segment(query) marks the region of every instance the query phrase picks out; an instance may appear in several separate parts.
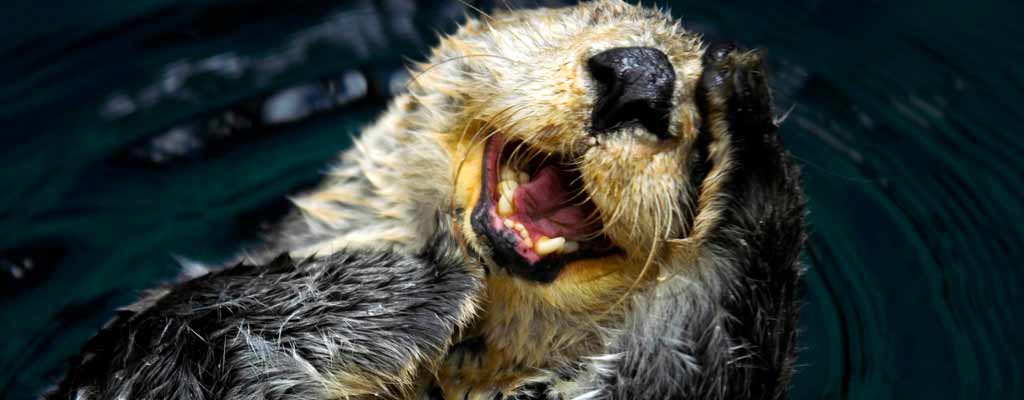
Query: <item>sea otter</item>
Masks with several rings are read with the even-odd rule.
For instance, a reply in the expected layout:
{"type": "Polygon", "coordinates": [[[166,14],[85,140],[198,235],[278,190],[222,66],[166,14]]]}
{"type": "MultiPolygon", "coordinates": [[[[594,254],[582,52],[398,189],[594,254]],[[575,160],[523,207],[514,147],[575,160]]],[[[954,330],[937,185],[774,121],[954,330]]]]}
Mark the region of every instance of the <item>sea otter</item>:
{"type": "Polygon", "coordinates": [[[769,91],[758,53],[707,43],[662,12],[613,0],[600,0],[568,8],[509,11],[471,19],[437,45],[427,61],[412,68],[407,92],[396,97],[377,122],[365,129],[318,189],[295,198],[295,211],[267,244],[246,252],[239,262],[158,289],[122,311],[89,342],[48,399],[354,399],[639,398],[762,399],[787,397],[794,362],[800,251],[804,238],[804,204],[797,170],[778,140],[769,91]]]}

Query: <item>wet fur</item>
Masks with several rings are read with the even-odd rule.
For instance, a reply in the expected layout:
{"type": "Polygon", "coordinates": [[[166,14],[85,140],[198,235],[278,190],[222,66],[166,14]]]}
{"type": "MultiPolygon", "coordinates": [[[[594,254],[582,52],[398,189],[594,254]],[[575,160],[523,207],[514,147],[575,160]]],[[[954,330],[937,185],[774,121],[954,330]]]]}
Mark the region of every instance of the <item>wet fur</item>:
{"type": "Polygon", "coordinates": [[[709,48],[662,13],[613,1],[598,1],[569,9],[517,11],[468,21],[454,36],[443,39],[428,62],[414,68],[408,94],[398,96],[378,122],[364,131],[317,190],[294,199],[297,209],[268,244],[248,251],[240,264],[160,289],[122,312],[89,343],[50,398],[320,398],[496,398],[650,398],[767,399],[787,397],[795,350],[799,256],[804,237],[804,208],[797,171],[776,137],[770,98],[757,54],[709,48]],[[542,149],[575,155],[589,194],[601,210],[606,234],[625,250],[624,255],[570,265],[555,282],[543,285],[514,278],[488,260],[488,247],[475,236],[466,218],[479,193],[479,155],[484,139],[497,130],[542,149]],[[670,56],[679,78],[669,140],[655,142],[641,130],[627,129],[613,135],[595,136],[586,130],[596,88],[574,65],[601,49],[624,45],[654,45],[670,56]]]}
{"type": "Polygon", "coordinates": [[[449,347],[457,329],[474,314],[476,296],[481,287],[481,278],[465,265],[456,244],[441,235],[415,257],[395,253],[345,249],[325,257],[295,260],[284,255],[263,265],[238,264],[179,284],[156,290],[139,303],[123,309],[84,348],[67,377],[48,398],[81,399],[299,399],[370,397],[409,397],[449,347]]]}

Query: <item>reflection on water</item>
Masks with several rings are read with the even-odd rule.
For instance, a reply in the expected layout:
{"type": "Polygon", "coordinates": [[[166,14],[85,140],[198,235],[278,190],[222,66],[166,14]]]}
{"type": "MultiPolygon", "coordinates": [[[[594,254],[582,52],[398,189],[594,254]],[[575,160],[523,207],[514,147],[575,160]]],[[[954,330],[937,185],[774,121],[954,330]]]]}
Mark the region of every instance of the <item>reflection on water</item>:
{"type": "MultiPolygon", "coordinates": [[[[436,31],[449,31],[466,10],[459,2],[359,1],[340,6],[332,2],[227,1],[196,5],[164,1],[55,7],[17,0],[6,7],[17,19],[6,25],[0,90],[4,169],[0,169],[0,287],[0,316],[6,339],[0,343],[0,394],[26,399],[55,377],[61,365],[120,305],[130,302],[140,290],[177,274],[176,256],[211,261],[223,259],[288,209],[283,196],[311,186],[334,156],[403,84],[402,56],[420,60],[436,31]]],[[[687,25],[709,36],[767,49],[779,108],[791,111],[780,133],[804,167],[813,235],[806,256],[808,262],[801,342],[804,348],[794,398],[1022,398],[1022,323],[1017,317],[1022,296],[1024,170],[1021,103],[1024,98],[1024,48],[1019,44],[1021,7],[1008,4],[957,5],[932,2],[833,2],[802,0],[782,6],[750,1],[728,0],[716,2],[674,1],[670,7],[687,25]]]]}

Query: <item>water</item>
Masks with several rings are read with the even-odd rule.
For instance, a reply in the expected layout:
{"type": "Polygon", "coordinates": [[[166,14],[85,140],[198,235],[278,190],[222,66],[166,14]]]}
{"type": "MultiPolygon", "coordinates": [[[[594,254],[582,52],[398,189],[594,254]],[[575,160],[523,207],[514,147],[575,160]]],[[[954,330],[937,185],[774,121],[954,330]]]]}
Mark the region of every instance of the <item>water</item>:
{"type": "MultiPolygon", "coordinates": [[[[378,113],[402,77],[402,56],[420,60],[436,31],[450,31],[466,9],[456,1],[414,2],[410,0],[331,2],[215,1],[60,2],[15,0],[6,2],[0,54],[2,145],[0,149],[0,322],[5,338],[0,344],[0,393],[11,399],[30,398],[60,373],[62,363],[121,305],[178,271],[177,259],[222,260],[288,209],[284,196],[311,186],[358,129],[378,113]]],[[[785,4],[726,0],[714,2],[676,1],[669,5],[688,25],[714,38],[727,38],[768,50],[779,105],[792,111],[780,133],[803,166],[812,215],[801,341],[803,348],[794,399],[1023,398],[1021,321],[1024,200],[1024,138],[1018,133],[1024,122],[1024,46],[1020,4],[992,1],[967,5],[948,1],[858,2],[792,1],[785,4]]]]}

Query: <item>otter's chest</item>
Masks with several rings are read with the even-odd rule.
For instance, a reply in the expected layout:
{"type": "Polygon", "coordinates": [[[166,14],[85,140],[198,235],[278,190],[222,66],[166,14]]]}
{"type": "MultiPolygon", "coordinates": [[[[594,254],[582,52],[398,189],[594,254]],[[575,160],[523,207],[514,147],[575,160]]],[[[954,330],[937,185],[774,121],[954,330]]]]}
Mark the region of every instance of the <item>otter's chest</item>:
{"type": "Polygon", "coordinates": [[[464,332],[440,365],[437,383],[446,398],[492,399],[499,394],[512,395],[531,383],[555,380],[587,357],[601,354],[607,340],[602,333],[622,322],[622,312],[607,312],[606,307],[560,308],[524,284],[503,279],[497,280],[491,279],[482,302],[482,311],[472,326],[464,332]]]}

